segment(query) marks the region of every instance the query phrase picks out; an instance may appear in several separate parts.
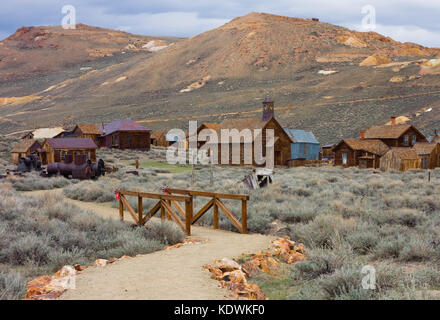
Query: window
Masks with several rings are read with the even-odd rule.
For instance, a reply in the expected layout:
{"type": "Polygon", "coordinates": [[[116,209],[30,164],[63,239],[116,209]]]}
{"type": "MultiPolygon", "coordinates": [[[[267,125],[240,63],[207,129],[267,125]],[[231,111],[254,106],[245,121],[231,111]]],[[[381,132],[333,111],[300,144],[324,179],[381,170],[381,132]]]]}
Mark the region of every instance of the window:
{"type": "Polygon", "coordinates": [[[407,146],[409,145],[409,137],[410,136],[406,135],[404,137],[404,145],[407,146]]]}
{"type": "Polygon", "coordinates": [[[417,140],[417,136],[415,135],[413,135],[412,138],[412,145],[416,144],[417,140]]]}
{"type": "Polygon", "coordinates": [[[112,135],[112,146],[119,146],[119,136],[117,135],[112,135]]]}
{"type": "Polygon", "coordinates": [[[345,165],[347,164],[347,153],[342,153],[342,164],[345,165]]]}
{"type": "Polygon", "coordinates": [[[64,162],[66,156],[66,152],[64,151],[63,150],[61,154],[61,158],[64,162]]]}

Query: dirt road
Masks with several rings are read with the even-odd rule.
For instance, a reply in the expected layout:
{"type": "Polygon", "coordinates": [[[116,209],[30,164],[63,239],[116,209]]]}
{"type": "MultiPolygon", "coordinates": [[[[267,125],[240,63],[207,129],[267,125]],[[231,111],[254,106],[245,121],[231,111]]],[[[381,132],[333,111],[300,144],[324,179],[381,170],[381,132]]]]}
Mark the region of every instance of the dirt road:
{"type": "MultiPolygon", "coordinates": [[[[273,237],[256,234],[245,235],[233,232],[219,231],[202,227],[192,227],[192,237],[207,241],[200,244],[191,244],[167,251],[160,251],[143,256],[120,261],[104,267],[97,267],[86,269],[76,278],[76,289],[68,290],[60,299],[135,299],[158,300],[167,299],[171,300],[200,299],[227,299],[230,293],[225,289],[220,288],[217,281],[210,279],[208,272],[201,267],[205,264],[211,263],[213,259],[238,257],[243,253],[254,253],[268,248],[273,237]]],[[[83,209],[90,210],[103,217],[119,218],[118,210],[97,204],[65,199],[83,209]]],[[[37,191],[25,193],[32,195],[38,195],[49,191],[37,191]]],[[[61,190],[55,190],[50,192],[61,192],[61,190]]]]}

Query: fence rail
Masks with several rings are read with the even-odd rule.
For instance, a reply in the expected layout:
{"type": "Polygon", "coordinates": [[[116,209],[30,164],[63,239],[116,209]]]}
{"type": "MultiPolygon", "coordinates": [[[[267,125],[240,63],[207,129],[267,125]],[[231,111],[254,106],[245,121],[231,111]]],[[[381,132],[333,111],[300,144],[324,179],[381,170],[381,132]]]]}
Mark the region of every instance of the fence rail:
{"type": "Polygon", "coordinates": [[[124,221],[124,207],[125,207],[137,225],[143,225],[160,210],[161,219],[164,220],[167,218],[174,221],[187,235],[191,235],[191,225],[195,224],[202,216],[212,208],[213,210],[213,223],[214,229],[219,229],[219,209],[241,233],[247,233],[247,201],[250,199],[248,195],[233,194],[209,192],[205,191],[167,188],[165,194],[141,192],[124,190],[117,190],[119,197],[119,212],[121,221],[124,221]],[[221,199],[233,200],[237,200],[241,201],[241,222],[236,218],[233,213],[229,210],[221,199]],[[194,215],[194,207],[193,197],[203,197],[212,198],[194,215]],[[151,210],[145,216],[143,213],[143,198],[146,198],[159,200],[151,210]],[[138,197],[138,212],[131,205],[125,196],[131,196],[138,197]],[[180,204],[184,202],[184,207],[180,204]]]}

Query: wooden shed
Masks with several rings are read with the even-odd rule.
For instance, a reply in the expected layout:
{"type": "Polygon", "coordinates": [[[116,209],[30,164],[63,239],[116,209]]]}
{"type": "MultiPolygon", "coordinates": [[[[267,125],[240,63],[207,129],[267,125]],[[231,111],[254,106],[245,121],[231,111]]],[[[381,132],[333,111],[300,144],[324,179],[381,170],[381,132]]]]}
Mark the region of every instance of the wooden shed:
{"type": "Polygon", "coordinates": [[[330,161],[334,161],[335,155],[333,149],[336,145],[336,143],[331,143],[333,144],[329,144],[322,146],[322,160],[330,161]]]}
{"type": "Polygon", "coordinates": [[[358,140],[349,140],[347,139],[342,141],[333,148],[333,151],[335,155],[334,164],[336,166],[343,166],[345,167],[358,166],[362,168],[379,168],[380,161],[380,157],[389,150],[388,146],[380,140],[366,140],[362,139],[358,140]]]}
{"type": "Polygon", "coordinates": [[[416,143],[413,147],[417,154],[421,160],[421,168],[424,169],[433,169],[440,166],[440,144],[436,143],[416,143]]]}
{"type": "Polygon", "coordinates": [[[411,125],[399,125],[395,124],[395,120],[392,120],[391,125],[374,126],[367,130],[364,134],[364,138],[367,140],[380,140],[390,147],[410,147],[419,142],[428,142],[425,136],[417,129],[411,125]]]}
{"type": "Polygon", "coordinates": [[[383,155],[380,161],[380,169],[383,171],[393,170],[400,171],[406,171],[412,169],[421,169],[421,160],[413,148],[399,147],[391,148],[391,149],[383,155]]]}
{"type": "Polygon", "coordinates": [[[37,150],[41,148],[41,145],[37,140],[33,139],[24,139],[14,145],[13,149],[11,151],[12,159],[12,163],[16,165],[18,165],[20,157],[21,158],[23,158],[28,156],[33,153],[37,153],[39,151],[37,150]]]}
{"type": "Polygon", "coordinates": [[[100,128],[101,135],[100,140],[100,146],[111,148],[128,149],[150,150],[151,138],[151,130],[146,128],[139,124],[129,119],[123,120],[116,120],[100,128]]]}
{"type": "Polygon", "coordinates": [[[53,138],[49,139],[46,139],[43,145],[42,149],[43,149],[40,153],[40,158],[43,165],[54,162],[60,162],[64,160],[66,155],[72,155],[72,160],[74,161],[76,155],[85,154],[87,160],[91,160],[92,162],[96,162],[96,152],[97,146],[91,138],[53,138]]]}
{"type": "Polygon", "coordinates": [[[99,127],[95,124],[77,124],[73,130],[72,129],[72,134],[77,138],[91,138],[98,146],[99,142],[100,132],[99,127]]]}

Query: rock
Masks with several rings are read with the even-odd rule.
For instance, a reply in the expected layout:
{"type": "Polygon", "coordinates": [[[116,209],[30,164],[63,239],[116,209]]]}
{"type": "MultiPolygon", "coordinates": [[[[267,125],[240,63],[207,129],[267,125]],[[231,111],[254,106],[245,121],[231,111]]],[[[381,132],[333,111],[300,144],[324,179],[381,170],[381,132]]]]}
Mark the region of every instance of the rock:
{"type": "Polygon", "coordinates": [[[96,266],[106,266],[108,262],[108,260],[104,259],[98,259],[94,261],[93,265],[96,266]]]}
{"type": "Polygon", "coordinates": [[[339,36],[335,39],[339,42],[347,46],[358,48],[362,48],[367,47],[367,44],[361,40],[354,36],[339,36]]]}
{"type": "Polygon", "coordinates": [[[44,276],[40,277],[28,282],[28,285],[26,295],[26,299],[39,300],[48,300],[55,299],[64,293],[68,289],[74,288],[75,285],[74,278],[77,273],[76,267],[72,266],[65,266],[52,276],[44,276]]]}
{"type": "Polygon", "coordinates": [[[335,73],[339,73],[338,72],[337,70],[321,70],[317,73],[319,74],[326,75],[330,75],[335,73]]]}
{"type": "Polygon", "coordinates": [[[360,63],[359,66],[375,66],[387,64],[392,63],[392,61],[390,58],[382,56],[369,56],[360,63]]]}
{"type": "Polygon", "coordinates": [[[210,79],[211,81],[211,76],[209,75],[207,76],[202,78],[200,81],[196,82],[193,83],[186,88],[181,90],[180,89],[180,93],[184,93],[193,91],[194,90],[199,89],[204,86],[210,79]]]}
{"type": "Polygon", "coordinates": [[[127,76],[123,76],[118,78],[115,80],[115,84],[116,83],[123,81],[127,79],[127,76]]]}
{"type": "Polygon", "coordinates": [[[405,77],[397,76],[393,77],[389,80],[389,82],[396,83],[400,83],[405,81],[405,77]]]}

